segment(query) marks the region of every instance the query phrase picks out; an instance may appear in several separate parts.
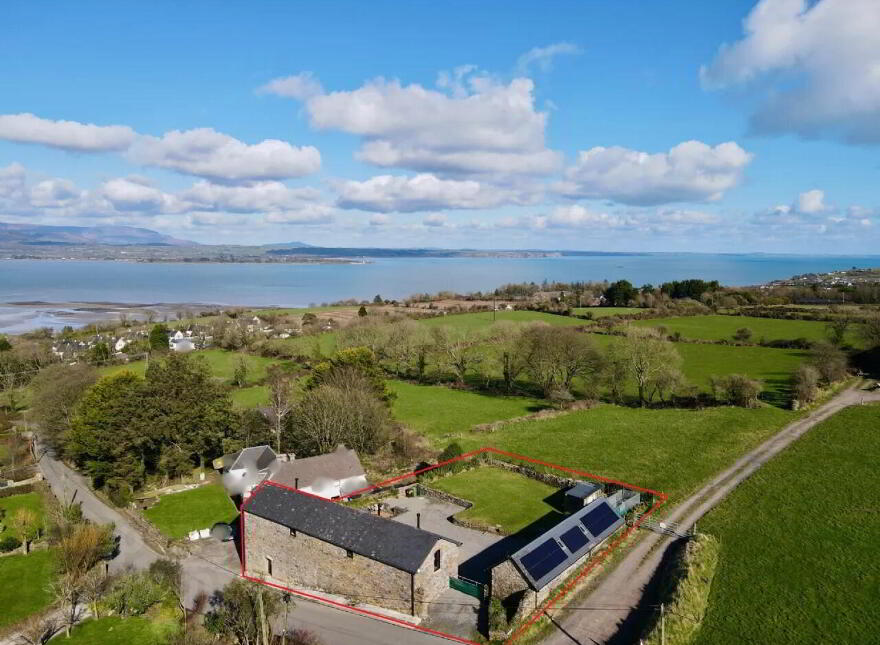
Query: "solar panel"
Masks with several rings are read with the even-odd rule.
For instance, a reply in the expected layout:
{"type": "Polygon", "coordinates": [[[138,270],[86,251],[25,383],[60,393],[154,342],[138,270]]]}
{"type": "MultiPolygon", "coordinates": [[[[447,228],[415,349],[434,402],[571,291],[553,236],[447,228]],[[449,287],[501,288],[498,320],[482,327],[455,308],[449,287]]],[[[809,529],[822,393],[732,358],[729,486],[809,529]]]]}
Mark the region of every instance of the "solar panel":
{"type": "Polygon", "coordinates": [[[599,536],[613,524],[619,520],[620,518],[607,503],[602,503],[579,520],[593,537],[599,536]]]}
{"type": "Polygon", "coordinates": [[[535,581],[539,580],[557,566],[566,560],[567,556],[556,541],[552,537],[542,543],[526,555],[519,559],[527,571],[535,581]]]}
{"type": "Polygon", "coordinates": [[[560,538],[571,553],[575,553],[586,545],[588,541],[587,538],[581,530],[576,525],[562,534],[560,538]]]}

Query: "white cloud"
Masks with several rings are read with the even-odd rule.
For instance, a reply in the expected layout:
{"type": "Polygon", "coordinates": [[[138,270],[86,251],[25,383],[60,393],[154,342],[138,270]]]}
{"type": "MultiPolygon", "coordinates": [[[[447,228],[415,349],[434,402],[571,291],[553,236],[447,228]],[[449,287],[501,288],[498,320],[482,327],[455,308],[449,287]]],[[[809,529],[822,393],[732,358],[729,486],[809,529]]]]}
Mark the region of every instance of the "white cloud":
{"type": "Polygon", "coordinates": [[[142,178],[132,176],[108,180],[101,185],[97,192],[97,196],[106,199],[116,212],[167,213],[182,209],[183,205],[173,196],[163,192],[142,178]]]}
{"type": "Polygon", "coordinates": [[[274,181],[256,182],[246,185],[227,185],[215,184],[202,180],[180,194],[182,199],[201,209],[226,211],[246,213],[273,210],[284,210],[295,209],[304,202],[314,202],[320,199],[321,192],[311,187],[299,188],[291,188],[280,182],[274,181]]]}
{"type": "Polygon", "coordinates": [[[392,223],[392,218],[388,215],[379,213],[371,216],[369,220],[369,225],[375,227],[386,226],[392,223]]]}
{"type": "Polygon", "coordinates": [[[412,177],[385,175],[377,176],[361,182],[355,181],[342,182],[338,188],[339,194],[338,205],[343,208],[350,208],[381,212],[412,212],[443,209],[470,209],[494,207],[506,203],[523,203],[528,198],[510,191],[473,180],[461,180],[441,179],[431,174],[420,174],[412,177]]]}
{"type": "MultiPolygon", "coordinates": [[[[404,86],[397,80],[375,79],[352,91],[339,91],[312,95],[305,99],[305,106],[311,125],[318,129],[340,130],[363,137],[357,157],[374,165],[444,173],[544,174],[557,170],[561,160],[560,154],[546,148],[544,138],[547,114],[534,109],[533,82],[526,78],[517,78],[506,84],[466,66],[457,70],[453,76],[441,75],[437,89],[429,89],[417,84],[404,86]]],[[[290,78],[270,82],[283,86],[290,78]]],[[[292,92],[302,95],[297,81],[292,92]]]]}
{"type": "Polygon", "coordinates": [[[827,210],[824,201],[824,193],[822,190],[814,189],[799,194],[794,206],[794,210],[803,214],[815,214],[827,210]]]}
{"type": "Polygon", "coordinates": [[[533,67],[537,67],[541,71],[546,72],[552,69],[553,60],[558,56],[563,55],[571,55],[580,54],[582,50],[575,44],[564,42],[560,42],[544,47],[535,47],[519,57],[516,66],[517,72],[521,75],[527,76],[533,67]]]}
{"type": "Polygon", "coordinates": [[[334,213],[333,208],[325,204],[308,204],[297,210],[270,212],[264,218],[265,222],[272,223],[294,225],[311,225],[324,224],[332,222],[334,218],[334,213]]]}
{"type": "Polygon", "coordinates": [[[706,89],[725,88],[740,85],[751,85],[767,91],[751,119],[751,128],[758,133],[777,133],[792,132],[808,137],[831,135],[856,143],[880,143],[880,4],[875,0],[761,0],[743,21],[744,37],[735,43],[722,45],[712,63],[701,68],[700,75],[706,89]]]}
{"type": "Polygon", "coordinates": [[[634,205],[652,205],[682,201],[711,201],[720,199],[725,191],[737,185],[752,156],[734,142],[723,143],[713,147],[698,141],[688,141],[677,145],[665,153],[651,154],[621,147],[596,147],[579,153],[577,163],[565,170],[565,180],[556,186],[559,192],[570,197],[601,198],[634,205]]]}
{"type": "Polygon", "coordinates": [[[581,205],[569,205],[555,208],[549,216],[538,216],[531,219],[532,228],[543,229],[547,228],[556,229],[607,228],[619,228],[627,224],[627,219],[621,216],[592,211],[581,205]]]}
{"type": "Polygon", "coordinates": [[[423,224],[428,227],[437,228],[446,226],[448,222],[448,218],[442,214],[432,214],[427,216],[423,220],[423,224]]]}
{"type": "Polygon", "coordinates": [[[148,136],[141,137],[131,151],[132,158],[139,163],[171,169],[183,173],[221,181],[240,181],[274,179],[297,177],[320,170],[321,158],[319,151],[312,146],[296,147],[284,141],[270,139],[254,144],[248,144],[207,127],[192,130],[167,132],[160,138],[148,136]]]}
{"type": "Polygon", "coordinates": [[[311,72],[303,72],[296,75],[274,79],[257,90],[261,93],[269,93],[284,97],[293,98],[302,101],[324,93],[322,85],[314,76],[311,72]]]}
{"type": "Polygon", "coordinates": [[[117,125],[103,126],[81,123],[73,121],[44,119],[29,113],[0,115],[0,139],[23,143],[35,143],[71,151],[89,152],[118,151],[128,148],[136,137],[136,133],[130,127],[117,125]]]}
{"type": "Polygon", "coordinates": [[[30,191],[30,204],[36,207],[51,208],[70,206],[85,196],[85,191],[80,190],[72,181],[60,178],[52,178],[41,181],[32,187],[30,191]]]}
{"type": "Polygon", "coordinates": [[[13,163],[5,167],[0,168],[0,198],[9,199],[20,199],[24,193],[26,182],[26,170],[20,163],[13,163]]]}

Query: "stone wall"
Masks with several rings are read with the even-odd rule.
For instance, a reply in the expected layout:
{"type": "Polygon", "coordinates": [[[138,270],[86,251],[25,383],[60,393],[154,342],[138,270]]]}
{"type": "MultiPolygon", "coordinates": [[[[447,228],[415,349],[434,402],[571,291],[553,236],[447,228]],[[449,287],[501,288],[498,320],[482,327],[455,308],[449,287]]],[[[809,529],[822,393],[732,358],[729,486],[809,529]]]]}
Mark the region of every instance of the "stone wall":
{"type": "MultiPolygon", "coordinates": [[[[247,513],[245,519],[245,545],[247,574],[264,578],[268,581],[295,589],[314,589],[347,597],[354,603],[371,604],[410,614],[412,607],[412,588],[416,588],[416,601],[432,601],[447,587],[450,575],[454,575],[458,565],[457,546],[443,541],[438,543],[441,553],[441,569],[435,573],[433,566],[433,550],[415,576],[358,554],[347,555],[346,550],[301,533],[293,535],[287,527],[247,513]],[[269,575],[267,557],[272,560],[272,574],[269,575]]],[[[417,613],[424,614],[430,605],[424,602],[416,602],[417,613]]]]}
{"type": "Polygon", "coordinates": [[[511,471],[542,482],[561,489],[566,489],[576,484],[578,480],[549,473],[543,473],[529,467],[491,458],[487,460],[489,465],[511,471]]]}
{"type": "Polygon", "coordinates": [[[449,578],[458,576],[459,552],[456,544],[440,540],[435,547],[441,551],[440,570],[434,571],[434,550],[427,556],[414,577],[416,604],[416,612],[420,615],[426,615],[432,607],[430,602],[440,596],[449,586],[449,578]]]}

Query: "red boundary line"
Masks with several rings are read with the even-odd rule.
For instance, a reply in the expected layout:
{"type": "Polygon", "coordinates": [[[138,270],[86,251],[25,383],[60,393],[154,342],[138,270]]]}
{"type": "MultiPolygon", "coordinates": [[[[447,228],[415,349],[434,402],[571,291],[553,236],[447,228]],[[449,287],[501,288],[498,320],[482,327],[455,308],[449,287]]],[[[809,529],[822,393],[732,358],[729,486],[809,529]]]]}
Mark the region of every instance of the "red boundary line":
{"type": "MultiPolygon", "coordinates": [[[[658,501],[632,525],[600,553],[592,557],[579,573],[555,595],[532,613],[528,621],[509,637],[504,645],[511,645],[549,610],[561,600],[589,573],[629,536],[647,518],[668,500],[668,496],[661,492],[525,456],[491,447],[484,447],[448,460],[354,491],[341,498],[333,498],[336,502],[386,487],[392,484],[458,461],[464,460],[488,452],[574,474],[607,483],[615,484],[629,489],[652,494],[658,501]]],[[[270,485],[327,501],[326,498],[275,482],[264,480],[250,494],[240,507],[239,525],[241,544],[241,578],[256,582],[340,609],[359,613],[383,621],[469,645],[478,645],[476,642],[367,610],[273,583],[247,575],[245,536],[245,515],[247,505],[264,486],[270,485]]]]}

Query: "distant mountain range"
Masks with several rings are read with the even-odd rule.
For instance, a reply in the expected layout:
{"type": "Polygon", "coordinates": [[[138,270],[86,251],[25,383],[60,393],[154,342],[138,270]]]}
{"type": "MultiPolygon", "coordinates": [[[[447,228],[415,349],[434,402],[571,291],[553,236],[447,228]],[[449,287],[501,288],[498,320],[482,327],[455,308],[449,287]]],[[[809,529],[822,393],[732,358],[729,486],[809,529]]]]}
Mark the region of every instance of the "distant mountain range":
{"type": "Polygon", "coordinates": [[[144,228],[121,226],[102,226],[88,227],[35,225],[6,223],[0,222],[0,244],[11,244],[31,246],[84,246],[103,245],[118,246],[133,245],[156,246],[199,246],[196,242],[179,239],[144,228]]]}

